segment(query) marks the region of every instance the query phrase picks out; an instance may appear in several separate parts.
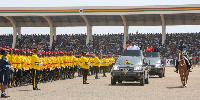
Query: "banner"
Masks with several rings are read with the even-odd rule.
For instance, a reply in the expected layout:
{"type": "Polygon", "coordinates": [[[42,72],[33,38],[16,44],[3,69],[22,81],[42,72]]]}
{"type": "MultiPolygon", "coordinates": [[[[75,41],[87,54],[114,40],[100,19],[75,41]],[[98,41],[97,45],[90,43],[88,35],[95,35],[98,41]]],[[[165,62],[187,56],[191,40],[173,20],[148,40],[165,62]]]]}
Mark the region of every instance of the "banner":
{"type": "Polygon", "coordinates": [[[174,59],[166,59],[166,66],[175,66],[173,60],[174,59]]]}

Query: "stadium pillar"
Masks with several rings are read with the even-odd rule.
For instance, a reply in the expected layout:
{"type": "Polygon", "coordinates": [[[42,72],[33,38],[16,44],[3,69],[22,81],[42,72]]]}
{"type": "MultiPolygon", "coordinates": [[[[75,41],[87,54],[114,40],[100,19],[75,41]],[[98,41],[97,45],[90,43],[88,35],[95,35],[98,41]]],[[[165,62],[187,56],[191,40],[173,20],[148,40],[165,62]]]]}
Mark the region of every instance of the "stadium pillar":
{"type": "Polygon", "coordinates": [[[126,49],[126,43],[128,35],[128,32],[129,26],[127,26],[127,22],[125,16],[121,15],[120,15],[122,19],[124,27],[124,35],[123,48],[126,49]]]}
{"type": "Polygon", "coordinates": [[[54,41],[58,40],[57,39],[56,34],[56,27],[53,27],[53,33],[54,41]]]}
{"type": "Polygon", "coordinates": [[[161,18],[162,26],[162,46],[165,42],[166,38],[166,24],[164,19],[164,15],[162,14],[160,14],[161,18]]]}
{"type": "Polygon", "coordinates": [[[12,17],[8,16],[4,16],[5,18],[9,20],[13,27],[13,39],[12,48],[15,48],[16,41],[17,31],[16,22],[12,17]]]}
{"type": "Polygon", "coordinates": [[[92,25],[91,27],[89,21],[87,17],[88,16],[82,15],[81,16],[84,20],[86,24],[87,30],[87,35],[86,42],[86,46],[88,44],[90,40],[93,40],[92,33],[92,25]]]}
{"type": "Polygon", "coordinates": [[[21,38],[21,27],[17,27],[16,30],[17,30],[18,38],[22,39],[21,38]]]}
{"type": "Polygon", "coordinates": [[[43,16],[47,21],[50,27],[50,50],[52,48],[53,40],[53,34],[54,36],[53,31],[54,33],[53,26],[53,21],[49,18],[51,17],[45,16],[43,16]]]}

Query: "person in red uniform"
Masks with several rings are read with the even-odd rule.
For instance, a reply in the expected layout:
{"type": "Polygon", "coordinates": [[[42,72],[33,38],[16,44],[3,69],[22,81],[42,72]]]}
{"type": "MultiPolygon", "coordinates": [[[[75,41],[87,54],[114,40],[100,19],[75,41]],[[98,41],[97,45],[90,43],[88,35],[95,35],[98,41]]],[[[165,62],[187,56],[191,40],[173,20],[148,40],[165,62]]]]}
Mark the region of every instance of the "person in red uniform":
{"type": "Polygon", "coordinates": [[[153,46],[151,46],[148,44],[146,51],[147,52],[154,52],[154,50],[153,46]]]}

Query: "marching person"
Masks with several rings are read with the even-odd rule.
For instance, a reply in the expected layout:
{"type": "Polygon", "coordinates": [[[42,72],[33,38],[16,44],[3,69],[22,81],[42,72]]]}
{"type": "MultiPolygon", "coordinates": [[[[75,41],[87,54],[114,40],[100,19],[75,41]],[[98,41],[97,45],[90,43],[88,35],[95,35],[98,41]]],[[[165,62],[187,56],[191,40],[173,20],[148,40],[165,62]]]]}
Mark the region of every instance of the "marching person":
{"type": "Polygon", "coordinates": [[[87,82],[87,78],[89,67],[88,63],[88,59],[86,57],[86,52],[82,52],[81,63],[82,61],[81,67],[82,65],[83,75],[83,84],[90,84],[88,83],[87,82]]]}
{"type": "Polygon", "coordinates": [[[94,63],[95,75],[95,79],[100,79],[98,76],[100,66],[100,62],[101,62],[98,56],[99,56],[98,52],[96,52],[95,55],[96,55],[94,59],[94,63]]]}
{"type": "Polygon", "coordinates": [[[82,66],[81,68],[82,64],[81,59],[81,55],[79,55],[77,56],[78,62],[78,77],[82,77],[82,66]]]}
{"type": "Polygon", "coordinates": [[[38,88],[37,87],[38,76],[40,68],[39,64],[40,60],[37,54],[38,50],[37,52],[37,48],[33,48],[33,54],[31,58],[31,62],[33,70],[32,73],[33,71],[33,77],[32,75],[33,82],[32,80],[33,84],[33,90],[41,90],[38,88]]]}
{"type": "Polygon", "coordinates": [[[7,96],[5,92],[6,88],[6,85],[9,84],[10,84],[10,79],[11,67],[11,63],[10,62],[6,57],[8,53],[9,52],[5,49],[2,49],[1,51],[1,55],[3,55],[0,61],[0,75],[1,89],[1,97],[3,98],[7,98],[11,96],[7,96]]]}
{"type": "Polygon", "coordinates": [[[106,55],[103,55],[102,63],[103,71],[103,77],[107,77],[105,73],[106,73],[106,69],[107,69],[109,63],[107,59],[106,55]]]}

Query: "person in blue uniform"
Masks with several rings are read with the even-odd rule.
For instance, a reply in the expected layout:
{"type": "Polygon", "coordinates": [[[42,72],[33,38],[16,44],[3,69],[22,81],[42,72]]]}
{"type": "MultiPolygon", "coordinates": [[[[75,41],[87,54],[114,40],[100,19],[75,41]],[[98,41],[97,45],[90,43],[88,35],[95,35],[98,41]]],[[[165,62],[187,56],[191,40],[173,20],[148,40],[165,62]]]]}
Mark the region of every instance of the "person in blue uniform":
{"type": "MultiPolygon", "coordinates": [[[[191,63],[190,59],[188,55],[188,46],[184,45],[184,42],[186,41],[181,40],[180,43],[178,50],[181,50],[186,59],[185,58],[186,62],[186,63],[188,67],[188,68],[190,71],[191,72],[192,72],[191,67],[191,63]]],[[[174,72],[178,73],[178,65],[179,63],[177,58],[176,63],[176,67],[175,65],[176,71],[174,72]]]]}
{"type": "Polygon", "coordinates": [[[1,89],[1,97],[3,98],[7,98],[11,96],[7,96],[5,92],[6,88],[6,85],[10,84],[10,79],[11,65],[10,61],[6,58],[6,57],[8,53],[9,52],[5,49],[2,49],[1,51],[1,55],[3,55],[0,61],[0,75],[1,89]]]}

